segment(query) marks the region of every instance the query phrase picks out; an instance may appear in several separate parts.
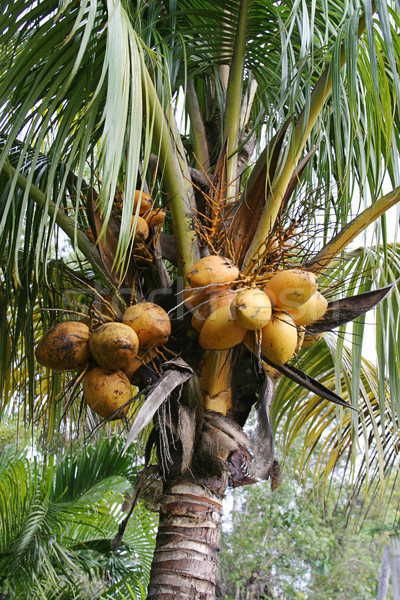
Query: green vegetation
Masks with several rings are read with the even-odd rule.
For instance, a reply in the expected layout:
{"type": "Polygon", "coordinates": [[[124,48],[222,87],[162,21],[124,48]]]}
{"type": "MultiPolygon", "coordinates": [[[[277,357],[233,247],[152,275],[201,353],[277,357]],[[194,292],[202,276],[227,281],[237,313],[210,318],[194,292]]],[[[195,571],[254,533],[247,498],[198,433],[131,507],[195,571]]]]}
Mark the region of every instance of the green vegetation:
{"type": "Polygon", "coordinates": [[[127,592],[130,587],[137,594],[144,590],[148,580],[157,524],[157,516],[148,512],[142,503],[136,504],[127,527],[122,545],[113,553],[111,544],[126,513],[136,472],[132,467],[132,455],[121,457],[121,445],[114,439],[105,438],[94,447],[88,446],[83,450],[66,452],[62,455],[29,457],[26,451],[18,451],[13,445],[3,446],[0,456],[0,597],[9,600],[61,600],[104,598],[115,598],[116,591],[127,592]]]}
{"type": "Polygon", "coordinates": [[[324,503],[315,498],[292,478],[293,466],[285,465],[283,484],[272,493],[266,483],[233,492],[233,512],[226,520],[224,531],[221,556],[222,566],[217,598],[227,600],[265,600],[283,598],[287,600],[376,600],[383,548],[387,541],[387,532],[383,526],[383,520],[395,530],[395,517],[400,496],[399,491],[395,492],[387,506],[371,506],[365,518],[360,518],[360,513],[356,511],[349,516],[347,498],[352,492],[344,482],[336,480],[332,483],[328,501],[324,503]]]}

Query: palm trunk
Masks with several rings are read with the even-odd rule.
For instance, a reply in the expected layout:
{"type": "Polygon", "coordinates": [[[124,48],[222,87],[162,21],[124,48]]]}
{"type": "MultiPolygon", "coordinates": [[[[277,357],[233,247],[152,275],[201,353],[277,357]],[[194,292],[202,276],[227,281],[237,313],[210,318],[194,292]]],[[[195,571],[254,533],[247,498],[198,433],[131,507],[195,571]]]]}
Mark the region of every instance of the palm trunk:
{"type": "Polygon", "coordinates": [[[147,600],[215,600],[215,585],[218,568],[218,559],[221,523],[222,500],[226,485],[226,477],[202,479],[183,475],[165,483],[160,509],[160,520],[150,578],[147,600]]]}

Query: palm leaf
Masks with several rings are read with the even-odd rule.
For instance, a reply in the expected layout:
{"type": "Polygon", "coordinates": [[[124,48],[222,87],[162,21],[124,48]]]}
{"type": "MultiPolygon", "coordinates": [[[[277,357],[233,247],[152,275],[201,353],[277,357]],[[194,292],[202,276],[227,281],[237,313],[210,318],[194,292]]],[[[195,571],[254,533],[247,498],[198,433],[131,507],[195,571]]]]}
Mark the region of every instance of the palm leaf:
{"type": "MultiPolygon", "coordinates": [[[[120,445],[106,439],[96,448],[89,449],[75,457],[68,454],[59,462],[54,470],[50,460],[39,467],[37,460],[31,462],[25,459],[10,457],[0,472],[1,539],[0,552],[0,579],[2,590],[11,592],[16,597],[41,598],[44,592],[50,598],[55,594],[72,593],[71,585],[75,586],[77,597],[89,597],[89,591],[101,581],[101,574],[105,566],[105,559],[111,552],[110,542],[116,532],[122,516],[120,507],[125,495],[132,487],[128,477],[132,475],[131,458],[121,458],[120,445]]],[[[136,507],[129,524],[127,537],[133,545],[131,563],[136,565],[137,580],[142,583],[148,576],[154,540],[155,520],[141,504],[136,507]]],[[[119,577],[118,571],[112,576],[119,577]]],[[[101,584],[100,591],[105,589],[101,584]]]]}
{"type": "MultiPolygon", "coordinates": [[[[381,500],[385,491],[386,481],[394,467],[392,460],[393,454],[398,452],[400,440],[398,427],[392,419],[385,429],[381,417],[380,401],[376,381],[376,368],[364,359],[362,361],[358,404],[359,412],[357,417],[324,401],[285,379],[279,383],[275,400],[271,412],[274,429],[278,431],[284,450],[288,451],[298,438],[303,439],[303,447],[296,464],[296,469],[301,479],[306,478],[311,464],[311,454],[316,459],[314,467],[313,478],[316,492],[320,491],[324,498],[335,468],[342,459],[351,481],[354,492],[348,500],[348,505],[350,509],[364,482],[366,494],[377,494],[381,500]],[[355,461],[355,447],[352,435],[358,440],[358,447],[363,449],[363,460],[355,461]]],[[[336,339],[330,335],[326,335],[326,342],[320,342],[299,357],[303,368],[309,370],[312,375],[318,373],[320,382],[332,390],[336,389],[334,357],[336,350],[336,339]]],[[[351,374],[351,352],[345,346],[342,358],[342,374],[340,378],[340,392],[343,399],[352,400],[351,374]]],[[[391,414],[389,390],[386,385],[384,400],[384,410],[387,418],[391,414]]]]}

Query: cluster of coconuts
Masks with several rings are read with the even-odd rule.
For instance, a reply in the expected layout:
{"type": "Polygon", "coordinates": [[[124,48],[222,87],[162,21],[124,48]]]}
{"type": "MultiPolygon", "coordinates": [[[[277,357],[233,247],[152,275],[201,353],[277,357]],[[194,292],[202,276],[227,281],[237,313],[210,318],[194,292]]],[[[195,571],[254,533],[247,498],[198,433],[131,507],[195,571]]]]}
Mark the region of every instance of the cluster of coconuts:
{"type": "MultiPolygon", "coordinates": [[[[305,327],[318,320],[325,314],[328,304],[327,300],[318,290],[318,279],[312,272],[296,269],[286,269],[273,274],[262,290],[256,286],[236,288],[240,283],[238,279],[240,271],[229,258],[213,255],[201,258],[187,274],[188,287],[184,292],[185,303],[193,310],[191,325],[200,332],[199,345],[206,350],[226,350],[242,342],[249,342],[250,331],[260,331],[261,351],[265,358],[277,365],[286,364],[304,343],[305,327]]],[[[305,345],[311,345],[316,339],[310,336],[305,345]]]]}
{"type": "Polygon", "coordinates": [[[133,210],[134,212],[131,224],[132,229],[136,225],[135,237],[137,236],[142,239],[146,240],[149,235],[149,228],[161,226],[164,222],[166,214],[165,210],[161,208],[154,208],[151,196],[137,189],[135,193],[133,210]],[[139,215],[136,217],[137,207],[139,203],[139,215]]]}
{"type": "Polygon", "coordinates": [[[37,346],[35,354],[39,363],[57,372],[78,370],[88,365],[89,361],[97,363],[83,377],[83,395],[86,402],[97,414],[104,418],[118,419],[126,416],[132,396],[131,378],[144,362],[154,348],[167,342],[171,331],[171,323],[167,314],[159,305],[149,302],[141,302],[127,308],[123,314],[121,322],[107,322],[91,331],[88,325],[80,321],[66,321],[58,324],[48,330],[37,346]]]}

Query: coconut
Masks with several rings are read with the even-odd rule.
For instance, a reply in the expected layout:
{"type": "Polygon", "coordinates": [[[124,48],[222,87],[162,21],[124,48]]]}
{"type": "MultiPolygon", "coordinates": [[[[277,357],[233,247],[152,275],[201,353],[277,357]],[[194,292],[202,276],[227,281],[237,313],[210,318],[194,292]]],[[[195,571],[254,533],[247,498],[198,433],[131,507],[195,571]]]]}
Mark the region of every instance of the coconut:
{"type": "Polygon", "coordinates": [[[328,300],[317,290],[309,299],[307,302],[297,308],[288,309],[295,321],[296,325],[308,325],[322,318],[326,311],[328,306],[328,300]]]}
{"type": "Polygon", "coordinates": [[[123,323],[113,322],[109,322],[100,326],[93,331],[89,344],[93,357],[99,365],[107,369],[121,369],[126,367],[135,357],[139,348],[139,342],[138,337],[132,329],[123,323]]]}
{"type": "Polygon", "coordinates": [[[235,293],[231,291],[223,291],[221,292],[213,293],[206,296],[202,303],[195,309],[191,320],[191,324],[194,329],[201,331],[205,321],[211,313],[220,307],[227,305],[231,305],[233,299],[235,295],[235,293]]]}
{"type": "Polygon", "coordinates": [[[171,322],[165,310],[156,304],[149,302],[141,302],[127,308],[123,315],[123,323],[131,328],[138,334],[140,350],[148,350],[156,346],[164,344],[167,342],[171,332],[171,322]]]}
{"type": "Polygon", "coordinates": [[[78,369],[85,365],[89,360],[90,356],[89,342],[90,332],[89,328],[86,324],[79,321],[65,321],[50,328],[38,344],[35,353],[37,361],[41,364],[56,371],[65,371],[78,369]]]}
{"type": "Polygon", "coordinates": [[[289,361],[292,357],[296,349],[297,343],[297,330],[293,318],[285,312],[274,311],[271,320],[262,330],[261,351],[266,359],[277,365],[282,365],[289,361]]]}
{"type": "Polygon", "coordinates": [[[271,320],[272,310],[271,302],[267,294],[257,288],[250,288],[238,292],[231,306],[232,314],[239,325],[249,330],[257,330],[261,329],[271,320]]]}
{"type": "Polygon", "coordinates": [[[317,334],[310,333],[306,333],[303,340],[302,344],[302,348],[307,348],[312,346],[315,344],[324,337],[324,333],[322,332],[320,333],[315,333],[317,334]]]}
{"type": "Polygon", "coordinates": [[[186,307],[190,310],[194,310],[198,305],[205,301],[208,296],[206,290],[199,289],[188,287],[182,291],[182,298],[186,307]]]}
{"type": "Polygon", "coordinates": [[[164,222],[166,215],[166,211],[163,209],[159,208],[157,209],[152,209],[145,213],[143,216],[149,227],[152,227],[161,226],[164,222]]]}
{"type": "Polygon", "coordinates": [[[147,239],[149,235],[149,227],[146,221],[143,217],[133,215],[132,218],[131,224],[131,228],[132,230],[135,226],[136,227],[135,232],[135,240],[138,236],[140,238],[147,239]]]}
{"type": "Polygon", "coordinates": [[[230,305],[225,305],[212,312],[206,320],[200,332],[199,341],[200,346],[204,349],[208,349],[221,350],[228,349],[242,342],[246,334],[247,330],[238,325],[231,313],[230,305]]]}
{"type": "Polygon", "coordinates": [[[121,370],[116,371],[99,367],[95,367],[84,376],[83,383],[83,391],[84,399],[93,411],[104,418],[108,418],[112,415],[111,420],[120,419],[126,416],[130,405],[124,406],[132,397],[132,389],[128,378],[121,370]]]}
{"type": "Polygon", "coordinates": [[[140,214],[144,214],[152,208],[153,204],[151,197],[151,196],[144,192],[141,192],[141,190],[136,190],[135,192],[133,210],[135,213],[137,206],[137,205],[140,200],[140,205],[139,212],[140,214]]]}
{"type": "Polygon", "coordinates": [[[264,288],[264,292],[270,297],[273,306],[287,310],[298,307],[305,303],[315,293],[318,288],[318,281],[316,275],[311,272],[298,269],[287,269],[279,272],[272,276],[264,288]]]}
{"type": "MultiPolygon", "coordinates": [[[[187,278],[188,282],[191,287],[198,287],[213,286],[219,284],[218,290],[222,290],[222,284],[225,288],[229,288],[239,275],[240,272],[237,266],[229,259],[223,256],[211,255],[200,259],[187,274],[187,278]]],[[[210,289],[209,291],[215,291],[210,289]]]]}

